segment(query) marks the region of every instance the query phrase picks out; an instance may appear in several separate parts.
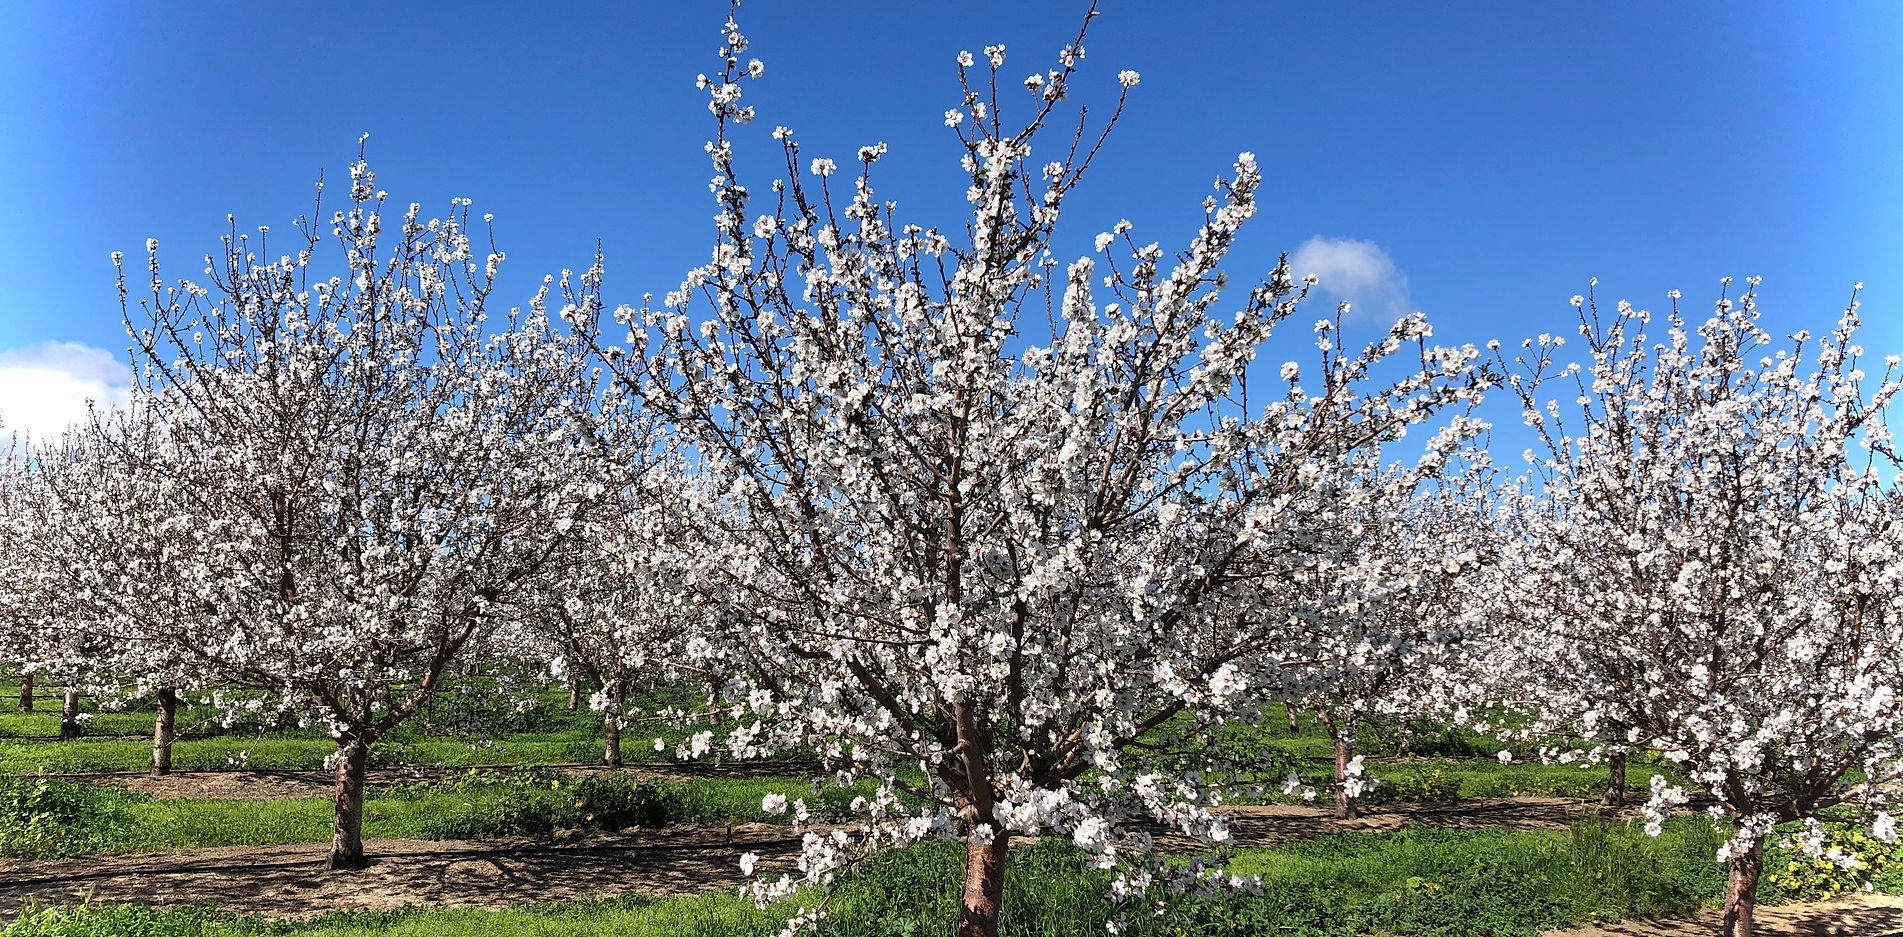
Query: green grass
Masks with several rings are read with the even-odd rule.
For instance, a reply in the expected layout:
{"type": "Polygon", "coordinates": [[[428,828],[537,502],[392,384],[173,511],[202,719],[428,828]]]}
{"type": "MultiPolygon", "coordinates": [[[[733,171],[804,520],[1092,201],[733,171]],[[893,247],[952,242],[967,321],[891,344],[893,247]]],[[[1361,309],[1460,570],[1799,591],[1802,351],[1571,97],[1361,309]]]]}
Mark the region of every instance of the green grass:
{"type": "MultiPolygon", "coordinates": [[[[1417,722],[1407,725],[1372,723],[1361,727],[1356,753],[1365,756],[1368,775],[1385,782],[1366,798],[1370,803],[1520,796],[1557,796],[1595,798],[1603,793],[1610,777],[1605,765],[1539,764],[1535,743],[1507,742],[1457,726],[1417,722]],[[1512,750],[1516,760],[1504,766],[1495,758],[1502,749],[1512,750]],[[1398,756],[1404,734],[1408,739],[1407,756],[1398,756]]],[[[1181,770],[1205,768],[1201,761],[1213,750],[1223,764],[1257,766],[1238,771],[1217,769],[1208,776],[1232,787],[1231,802],[1289,802],[1278,790],[1283,777],[1293,768],[1311,783],[1325,787],[1332,783],[1334,746],[1312,714],[1302,713],[1298,731],[1288,731],[1285,706],[1270,706],[1258,725],[1230,724],[1187,740],[1170,734],[1188,732],[1188,719],[1179,719],[1156,731],[1150,740],[1181,753],[1163,758],[1164,766],[1181,770]],[[1250,796],[1255,785],[1266,787],[1261,796],[1250,796]]],[[[1635,760],[1628,772],[1628,790],[1643,791],[1652,773],[1673,773],[1657,759],[1635,760]]]]}
{"type": "MultiPolygon", "coordinates": [[[[1721,898],[1724,871],[1711,857],[1720,837],[1705,821],[1689,818],[1668,824],[1665,835],[1651,839],[1632,827],[1585,822],[1566,832],[1411,830],[1380,834],[1346,833],[1280,848],[1239,850],[1230,858],[1233,871],[1262,876],[1261,893],[1222,898],[1166,898],[1161,912],[1106,903],[1109,875],[1087,868],[1079,851],[1057,838],[1015,851],[1011,858],[1003,930],[1014,937],[1099,937],[1109,921],[1125,914],[1130,933],[1150,937],[1276,934],[1285,937],[1360,937],[1371,934],[1435,937],[1531,937],[1546,929],[1635,917],[1683,914],[1721,898]]],[[[639,897],[494,911],[440,910],[335,914],[309,922],[272,922],[200,911],[107,907],[31,910],[2,934],[9,937],[248,937],[271,934],[317,937],[435,937],[479,933],[504,937],[685,937],[772,934],[792,909],[782,906],[761,913],[728,891],[683,898],[655,899],[639,897]]],[[[840,937],[919,937],[946,933],[956,916],[963,855],[957,844],[939,843],[877,856],[841,885],[820,933],[840,937]]],[[[1903,869],[1890,863],[1874,883],[1883,891],[1903,891],[1903,869]]],[[[1767,884],[1759,899],[1775,902],[1798,896],[1767,884]]]]}
{"type": "MultiPolygon", "coordinates": [[[[564,688],[546,688],[534,694],[534,705],[521,708],[491,680],[466,678],[438,694],[424,709],[390,735],[378,748],[389,763],[454,765],[511,762],[596,762],[602,757],[601,715],[584,707],[569,713],[564,688]]],[[[86,717],[77,742],[54,742],[60,727],[59,700],[41,699],[34,713],[16,712],[17,680],[0,681],[0,773],[76,772],[144,769],[148,764],[155,717],[150,700],[127,700],[120,709],[102,710],[97,699],[81,696],[80,710],[86,717]]],[[[184,769],[226,768],[230,760],[248,751],[253,767],[289,769],[313,768],[335,749],[322,729],[299,727],[290,715],[268,721],[248,714],[231,726],[220,726],[218,710],[195,697],[182,700],[176,723],[182,738],[175,745],[175,764],[184,769]]],[[[653,752],[652,741],[658,735],[670,749],[702,726],[675,728],[651,717],[663,707],[696,704],[686,689],[664,687],[629,700],[636,726],[624,732],[625,757],[631,760],[672,758],[671,754],[653,752]]]]}
{"type": "MultiPolygon", "coordinates": [[[[426,713],[374,748],[373,766],[599,763],[603,736],[597,713],[565,711],[565,691],[553,687],[538,694],[535,707],[520,711],[480,679],[475,686],[446,690],[426,713]],[[476,729],[490,733],[476,744],[476,729]]],[[[1504,744],[1455,726],[1411,725],[1413,759],[1383,762],[1398,749],[1401,726],[1364,726],[1360,751],[1369,757],[1369,774],[1388,783],[1372,792],[1370,802],[1526,795],[1598,796],[1607,780],[1606,768],[1572,765],[1500,764],[1491,757],[1504,744]]],[[[31,715],[8,712],[10,685],[0,682],[0,775],[144,770],[150,763],[150,743],[142,739],[83,738],[72,742],[9,740],[7,736],[56,734],[59,726],[56,702],[31,715]]],[[[335,751],[334,744],[316,728],[238,726],[226,734],[180,740],[174,747],[174,766],[180,770],[217,770],[240,766],[271,770],[316,770],[335,751]]],[[[1287,731],[1285,709],[1277,705],[1255,726],[1231,725],[1206,740],[1223,756],[1243,762],[1259,759],[1270,765],[1269,775],[1249,780],[1273,782],[1265,799],[1282,800],[1274,786],[1291,766],[1312,780],[1325,781],[1332,773],[1332,745],[1312,715],[1303,714],[1298,733],[1287,731]]],[[[623,753],[630,762],[671,760],[671,748],[692,731],[650,722],[626,733],[623,753]],[[669,750],[657,754],[651,745],[659,735],[669,750]]],[[[93,700],[83,699],[82,709],[95,715],[85,728],[89,736],[150,733],[150,703],[135,700],[125,712],[98,712],[93,700]]],[[[684,690],[665,688],[633,703],[641,712],[691,702],[684,690]]],[[[190,702],[181,708],[180,727],[210,730],[213,709],[190,702]]],[[[1634,764],[1629,783],[1639,790],[1658,766],[1634,764]]]]}
{"type": "MultiPolygon", "coordinates": [[[[1595,798],[1603,794],[1609,783],[1609,768],[1602,766],[1526,763],[1502,764],[1492,759],[1422,758],[1369,765],[1369,774],[1382,782],[1366,799],[1371,803],[1524,796],[1545,796],[1595,798]]],[[[1645,792],[1654,773],[1673,774],[1654,764],[1635,762],[1629,766],[1626,784],[1628,792],[1645,792]]]]}
{"type": "MultiPolygon", "coordinates": [[[[372,766],[425,765],[463,766],[520,763],[600,763],[603,752],[600,734],[567,729],[559,732],[529,733],[498,737],[481,746],[454,739],[402,736],[377,744],[373,750],[372,766]]],[[[228,736],[177,741],[172,749],[175,770],[222,770],[242,764],[254,769],[315,770],[337,749],[335,743],[312,729],[295,733],[276,733],[266,736],[228,736]]],[[[151,762],[151,743],[143,740],[81,739],[67,742],[0,740],[0,774],[69,773],[146,770],[151,762]]],[[[671,747],[687,733],[670,729],[624,740],[624,758],[631,762],[674,760],[671,747]],[[658,734],[671,746],[667,752],[653,752],[651,741],[658,734]]]]}
{"type": "MultiPolygon", "coordinates": [[[[604,751],[601,715],[585,708],[567,712],[565,690],[548,689],[536,694],[535,706],[518,710],[506,695],[482,685],[446,690],[418,715],[373,748],[372,766],[600,763],[604,751]]],[[[42,700],[36,713],[14,712],[18,683],[0,683],[0,775],[145,770],[150,764],[154,717],[149,701],[132,700],[123,711],[101,712],[95,700],[82,697],[80,710],[90,716],[78,740],[63,742],[47,740],[59,731],[58,702],[42,700]]],[[[190,700],[181,705],[177,723],[183,737],[172,748],[176,770],[217,770],[240,766],[277,770],[314,770],[336,751],[334,743],[320,728],[298,727],[291,720],[262,725],[255,717],[221,729],[214,708],[190,700]]],[[[663,706],[680,704],[683,691],[665,688],[652,695],[629,701],[638,723],[624,732],[624,759],[635,762],[673,760],[672,748],[703,726],[675,727],[650,717],[663,706]],[[651,743],[661,737],[665,750],[657,753],[651,743]]]]}
{"type": "MultiPolygon", "coordinates": [[[[638,785],[631,777],[569,779],[533,769],[504,775],[470,775],[444,782],[372,790],[366,795],[364,834],[370,838],[476,839],[580,828],[656,827],[681,823],[788,822],[791,817],[767,815],[760,807],[768,792],[805,799],[813,816],[824,821],[845,821],[853,797],[871,792],[869,783],[853,788],[825,787],[816,795],[807,780],[708,778],[638,785]]],[[[324,842],[331,838],[334,806],[328,797],[265,800],[156,799],[114,788],[98,788],[54,780],[0,779],[0,855],[26,858],[154,851],[199,847],[324,842]]]]}
{"type": "Polygon", "coordinates": [[[795,909],[790,905],[759,911],[749,902],[730,892],[661,899],[633,895],[609,900],[496,911],[452,909],[421,911],[335,913],[303,923],[272,922],[187,908],[158,910],[136,906],[98,906],[34,909],[0,933],[10,937],[258,937],[295,934],[301,937],[359,937],[372,934],[388,937],[457,937],[478,934],[500,937],[583,937],[713,937],[775,933],[795,909]]]}

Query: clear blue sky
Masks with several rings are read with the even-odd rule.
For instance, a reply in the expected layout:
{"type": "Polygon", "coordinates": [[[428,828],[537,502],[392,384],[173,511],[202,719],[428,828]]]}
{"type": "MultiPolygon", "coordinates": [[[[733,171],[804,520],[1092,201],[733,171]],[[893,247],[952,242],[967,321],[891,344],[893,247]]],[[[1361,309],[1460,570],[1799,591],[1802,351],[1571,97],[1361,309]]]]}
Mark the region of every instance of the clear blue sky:
{"type": "MultiPolygon", "coordinates": [[[[1673,286],[1702,310],[1721,276],[1762,274],[1765,311],[1780,327],[1825,327],[1861,279],[1872,352],[1903,347],[1903,3],[1686,3],[1390,4],[1107,0],[1088,44],[1083,97],[1108,105],[1119,68],[1143,73],[1125,122],[1072,211],[1076,252],[1120,216],[1138,223],[1137,235],[1180,245],[1211,182],[1242,149],[1257,152],[1267,172],[1262,211],[1232,269],[1250,279],[1314,236],[1371,241],[1395,266],[1375,305],[1425,309],[1443,339],[1476,342],[1570,329],[1569,297],[1598,275],[1602,296],[1657,307],[1673,286]]],[[[523,301],[544,272],[586,265],[599,237],[607,254],[611,302],[669,290],[712,242],[705,100],[692,78],[712,67],[726,4],[707,0],[593,5],[364,3],[0,3],[0,368],[48,340],[124,348],[108,255],[158,237],[174,275],[196,274],[232,212],[243,226],[284,226],[306,208],[318,169],[340,176],[366,130],[380,187],[440,213],[454,195],[496,214],[509,302],[523,301]]],[[[916,221],[955,224],[963,203],[956,148],[941,114],[957,101],[953,55],[1003,41],[1013,79],[1047,68],[1084,7],[1077,2],[833,3],[751,0],[740,19],[768,73],[746,89],[761,118],[740,136],[742,156],[768,157],[775,123],[799,130],[807,155],[849,159],[860,144],[890,143],[874,181],[916,221]]]]}

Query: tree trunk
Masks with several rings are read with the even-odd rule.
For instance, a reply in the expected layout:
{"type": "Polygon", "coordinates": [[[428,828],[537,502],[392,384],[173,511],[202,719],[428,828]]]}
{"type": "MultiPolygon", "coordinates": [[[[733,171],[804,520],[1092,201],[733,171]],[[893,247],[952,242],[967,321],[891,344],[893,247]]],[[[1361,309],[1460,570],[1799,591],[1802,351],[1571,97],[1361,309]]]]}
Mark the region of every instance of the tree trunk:
{"type": "Polygon", "coordinates": [[[1287,721],[1290,734],[1295,735],[1299,734],[1300,730],[1300,724],[1296,708],[1293,705],[1286,708],[1287,721]]]}
{"type": "Polygon", "coordinates": [[[1624,807],[1626,802],[1627,754],[1622,748],[1611,753],[1608,760],[1609,774],[1609,782],[1602,800],[1602,805],[1610,807],[1624,807]]]}
{"type": "Polygon", "coordinates": [[[1009,832],[999,831],[989,844],[981,844],[974,836],[967,839],[968,857],[961,913],[956,931],[957,937],[997,937],[1003,901],[1006,856],[1008,852],[1009,832]]]}
{"type": "Polygon", "coordinates": [[[168,687],[158,689],[155,693],[156,712],[151,771],[151,776],[161,776],[169,774],[172,768],[172,747],[174,739],[178,699],[176,690],[168,687]]]}
{"type": "Polygon", "coordinates": [[[78,738],[80,734],[79,711],[79,693],[76,687],[69,686],[64,689],[62,700],[61,721],[59,737],[61,741],[69,741],[78,738]]]}
{"type": "Polygon", "coordinates": [[[1721,927],[1721,937],[1754,937],[1754,921],[1755,893],[1763,866],[1764,839],[1760,836],[1742,854],[1734,854],[1729,861],[1729,874],[1721,927]]]}
{"type": "Polygon", "coordinates": [[[1337,810],[1336,815],[1338,819],[1355,819],[1358,815],[1358,798],[1350,797],[1346,789],[1349,765],[1353,756],[1353,743],[1344,735],[1335,740],[1335,777],[1337,784],[1337,810]]]}
{"type": "Polygon", "coordinates": [[[18,705],[18,710],[23,713],[33,712],[35,707],[35,675],[31,672],[26,672],[21,675],[18,705]]]}
{"type": "Polygon", "coordinates": [[[608,706],[604,718],[605,741],[604,746],[604,763],[611,768],[620,768],[624,765],[621,738],[621,729],[620,724],[625,696],[625,692],[618,683],[607,688],[608,706]]]}
{"type": "Polygon", "coordinates": [[[370,744],[359,737],[347,736],[339,740],[339,758],[336,770],[334,832],[327,867],[333,870],[359,870],[367,866],[362,837],[363,807],[365,772],[370,744]]]}
{"type": "Polygon", "coordinates": [[[581,683],[579,677],[571,673],[568,682],[568,690],[567,711],[571,713],[577,712],[579,708],[581,683]]]}

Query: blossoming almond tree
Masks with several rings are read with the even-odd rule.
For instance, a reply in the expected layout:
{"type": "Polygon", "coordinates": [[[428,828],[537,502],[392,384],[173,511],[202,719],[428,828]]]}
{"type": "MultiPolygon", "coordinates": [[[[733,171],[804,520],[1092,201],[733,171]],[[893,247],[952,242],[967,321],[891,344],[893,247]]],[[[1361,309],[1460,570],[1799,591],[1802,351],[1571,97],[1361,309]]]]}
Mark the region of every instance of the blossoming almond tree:
{"type": "Polygon", "coordinates": [[[64,434],[19,447],[0,466],[0,533],[9,547],[0,565],[0,651],[39,671],[63,676],[62,739],[78,737],[78,699],[82,690],[110,707],[138,697],[152,700],[155,713],[151,773],[169,774],[180,689],[206,686],[199,675],[166,656],[145,636],[122,629],[113,610],[95,604],[80,580],[108,554],[119,568],[152,580],[154,593],[169,588],[161,554],[140,554],[144,540],[121,536],[120,524],[108,520],[138,509],[135,505],[108,506],[129,494],[114,459],[118,450],[152,444],[138,433],[146,427],[119,411],[98,411],[64,434]]]}
{"type": "MultiPolygon", "coordinates": [[[[590,464],[597,477],[616,491],[605,507],[583,526],[581,539],[565,558],[547,572],[544,583],[521,606],[515,642],[503,641],[518,653],[547,661],[562,676],[584,677],[597,688],[589,705],[604,716],[604,763],[613,768],[623,766],[622,732],[629,720],[628,697],[639,680],[658,677],[673,682],[686,675],[683,648],[707,624],[695,573],[678,565],[678,559],[692,555],[679,538],[703,530],[691,523],[697,484],[668,459],[641,465],[602,458],[590,464]]],[[[623,454],[647,463],[645,448],[651,440],[644,430],[623,435],[623,454]]],[[[633,409],[624,402],[603,409],[608,420],[633,409]]]]}
{"type": "MultiPolygon", "coordinates": [[[[1299,563],[1257,582],[1254,599],[1277,627],[1270,642],[1283,671],[1280,694],[1314,713],[1334,744],[1337,817],[1354,818],[1360,794],[1374,787],[1355,751],[1358,731],[1370,718],[1442,716],[1472,695],[1466,688],[1467,658],[1482,642],[1486,619],[1468,593],[1481,580],[1474,574],[1492,554],[1492,517],[1480,483],[1487,475],[1484,453],[1468,452],[1455,473],[1429,482],[1415,472],[1387,470],[1355,482],[1347,499],[1361,507],[1343,517],[1346,526],[1326,541],[1330,549],[1311,549],[1299,563]]],[[[1290,793],[1304,789],[1299,775],[1291,772],[1283,788],[1290,793]]]]}
{"type": "MultiPolygon", "coordinates": [[[[1718,804],[1713,815],[1730,819],[1734,833],[1718,857],[1730,866],[1722,929],[1727,937],[1749,936],[1765,837],[1779,823],[1803,821],[1799,842],[1821,852],[1818,812],[1843,803],[1883,811],[1903,774],[1903,572],[1903,505],[1874,467],[1894,458],[1882,413],[1898,393],[1896,356],[1873,388],[1863,372],[1854,301],[1831,332],[1779,342],[1761,326],[1751,290],[1693,327],[1676,309],[1657,318],[1623,303],[1609,316],[1580,296],[1586,366],[1555,364],[1562,339],[1545,336],[1531,346],[1513,383],[1545,448],[1518,495],[1500,583],[1528,671],[1559,717],[1627,727],[1635,744],[1658,751],[1718,804]],[[1536,396],[1552,384],[1565,385],[1570,405],[1536,396]]],[[[1685,792],[1656,779],[1647,812],[1652,832],[1685,792]]],[[[1879,835],[1894,835],[1887,813],[1877,813],[1879,835]]]]}
{"type": "MultiPolygon", "coordinates": [[[[1047,135],[1083,56],[1082,34],[1063,46],[1057,66],[1010,87],[1001,46],[959,58],[964,97],[946,118],[961,143],[972,211],[959,238],[895,219],[896,205],[875,199],[870,173],[884,146],[863,147],[846,195],[831,159],[803,160],[791,131],[776,130],[787,168],[763,211],[736,176],[729,132],[754,114],[739,102],[741,77],[763,72],[730,19],[719,76],[705,79],[720,132],[710,144],[719,222],[714,257],[657,307],[620,311],[636,348],[619,358],[701,461],[716,502],[696,566],[722,576],[728,624],[706,636],[697,653],[738,672],[728,691],[742,719],[727,741],[737,756],[811,745],[844,779],[878,778],[862,838],[810,835],[800,863],[808,881],[825,883],[859,849],[939,835],[963,836],[968,853],[959,933],[997,932],[1006,852],[1013,835],[1068,834],[1106,868],[1150,848],[1150,834],[1126,822],[1142,818],[1212,842],[1227,836],[1195,776],[1142,771],[1123,751],[1178,716],[1243,709],[1253,680],[1273,667],[1227,598],[1268,566],[1265,555],[1306,545],[1344,508],[1327,484],[1328,470],[1474,393],[1476,350],[1429,348],[1426,320],[1410,315],[1362,353],[1344,352],[1332,319],[1317,325],[1320,365],[1305,388],[1293,363],[1266,392],[1249,379],[1255,357],[1305,293],[1285,265],[1233,298],[1219,265],[1257,205],[1261,168],[1245,153],[1206,203],[1201,229],[1174,261],[1120,224],[1096,240],[1102,256],[1060,267],[1050,252],[1056,221],[1138,77],[1123,72],[1118,105],[1104,126],[1047,135]],[[1001,113],[1014,95],[1031,116],[1010,130],[1001,113]],[[1374,387],[1367,371],[1385,361],[1400,377],[1374,387]]],[[[1211,872],[1146,866],[1125,883],[1212,884],[1211,872]]],[[[793,881],[755,882],[761,900],[792,893],[793,881]]],[[[1446,431],[1424,445],[1442,458],[1464,435],[1446,431]]]]}
{"type": "Polygon", "coordinates": [[[340,255],[336,277],[319,274],[327,241],[316,224],[301,221],[295,249],[272,260],[264,233],[227,236],[221,257],[207,257],[208,285],[163,282],[151,243],[149,300],[126,308],[138,377],[132,414],[147,422],[146,444],[113,448],[114,499],[96,503],[106,528],[163,568],[132,568],[115,552],[75,571],[86,600],[120,618],[115,626],[215,680],[256,694],[250,705],[292,709],[329,727],[338,744],[333,869],[362,867],[362,782],[371,747],[431,698],[460,655],[574,538],[601,495],[601,485],[564,467],[597,447],[588,403],[593,389],[578,337],[552,324],[541,300],[499,324],[486,322],[499,252],[480,260],[469,243],[466,199],[445,219],[425,219],[413,204],[386,234],[384,197],[362,159],[352,166],[349,206],[328,219],[340,255]]]}

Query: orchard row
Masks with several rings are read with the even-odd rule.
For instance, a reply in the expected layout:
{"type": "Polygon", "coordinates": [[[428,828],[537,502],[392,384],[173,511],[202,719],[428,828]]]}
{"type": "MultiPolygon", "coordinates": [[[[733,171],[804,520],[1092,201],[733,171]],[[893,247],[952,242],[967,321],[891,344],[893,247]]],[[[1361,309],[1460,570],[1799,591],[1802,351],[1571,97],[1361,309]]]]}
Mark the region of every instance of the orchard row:
{"type": "Polygon", "coordinates": [[[1766,837],[1777,824],[1812,823],[1836,808],[1860,809],[1886,839],[1903,759],[1903,502],[1883,412],[1897,392],[1897,358],[1867,376],[1855,303],[1826,332],[1780,338],[1763,329],[1749,289],[1694,317],[1576,298],[1578,339],[1446,346],[1418,313],[1367,341],[1346,335],[1341,312],[1303,318],[1312,281],[1283,264],[1242,288],[1222,268],[1239,230],[1262,208],[1263,167],[1244,153],[1205,204],[1201,229],[1174,254],[1118,225],[1068,265],[1053,254],[1059,218],[1138,78],[1124,73],[1108,120],[1059,125],[1083,59],[1082,33],[1036,81],[1000,81],[1004,50],[960,59],[961,103],[947,115],[969,183],[970,216],[950,230],[902,223],[871,187],[882,146],[862,148],[856,173],[802,155],[793,133],[775,130],[785,170],[762,192],[740,183],[730,140],[753,116],[739,85],[763,72],[730,21],[710,93],[716,231],[711,259],[663,297],[610,307],[600,265],[549,279],[524,308],[500,310],[492,296],[501,260],[461,199],[445,218],[393,207],[360,156],[335,211],[328,190],[290,236],[231,231],[199,279],[166,279],[153,243],[145,275],[121,270],[136,387],[61,438],[31,441],[0,467],[0,654],[63,686],[157,699],[161,758],[179,693],[326,725],[337,743],[334,868],[363,866],[363,779],[369,751],[477,660],[504,658],[600,687],[592,703],[617,731],[636,680],[703,681],[714,693],[671,717],[695,725],[678,758],[817,755],[839,783],[877,782],[855,828],[809,835],[798,879],[754,882],[761,902],[824,884],[866,851],[941,836],[968,844],[963,933],[995,933],[1012,838],[1065,835],[1118,875],[1115,891],[1248,889],[1249,880],[1156,857],[1158,826],[1215,845],[1225,840],[1221,779],[1285,766],[1226,763],[1207,735],[1282,702],[1318,712],[1339,753],[1333,778],[1283,777],[1286,792],[1328,789],[1347,813],[1370,783],[1354,750],[1358,722],[1430,714],[1511,735],[1586,739],[1551,758],[1613,761],[1650,751],[1675,763],[1691,790],[1658,783],[1646,811],[1655,824],[1693,793],[1709,795],[1731,832],[1727,929],[1746,934],[1766,837]],[[1495,466],[1479,404],[1521,412],[1533,449],[1495,466]],[[1299,343],[1307,352],[1278,366],[1267,355],[1299,343]]]}

